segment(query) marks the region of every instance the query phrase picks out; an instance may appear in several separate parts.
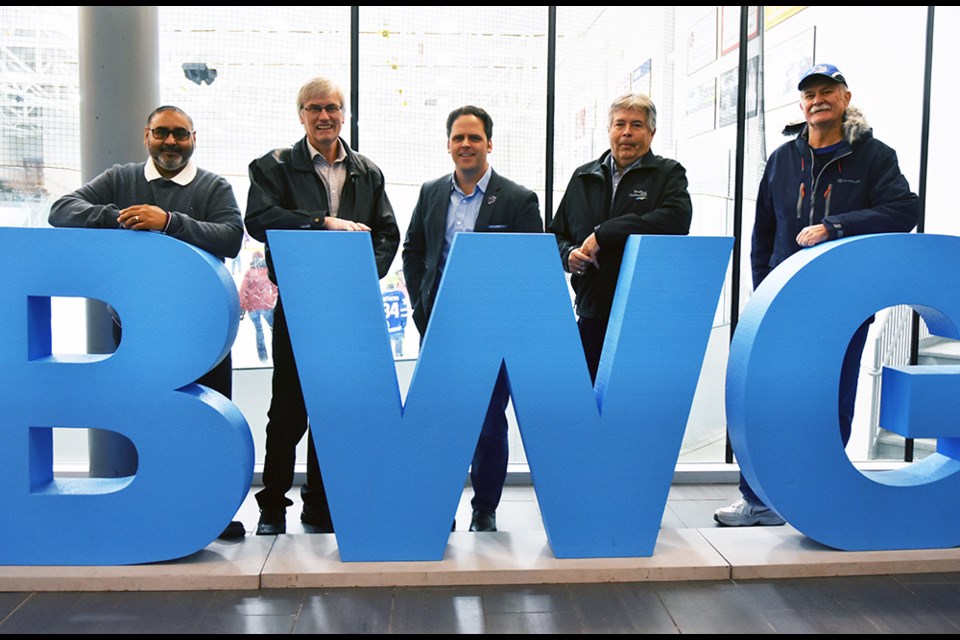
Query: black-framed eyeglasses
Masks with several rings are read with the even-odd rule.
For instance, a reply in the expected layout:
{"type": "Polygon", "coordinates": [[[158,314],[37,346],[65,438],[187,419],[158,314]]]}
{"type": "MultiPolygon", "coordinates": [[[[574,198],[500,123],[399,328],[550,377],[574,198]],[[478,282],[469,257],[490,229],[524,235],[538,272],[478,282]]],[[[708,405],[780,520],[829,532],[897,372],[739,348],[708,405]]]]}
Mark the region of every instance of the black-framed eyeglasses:
{"type": "Polygon", "coordinates": [[[318,114],[322,111],[326,111],[327,114],[331,115],[335,115],[342,110],[342,106],[338,104],[330,103],[332,104],[320,105],[313,104],[302,107],[303,109],[312,113],[318,114]]]}
{"type": "Polygon", "coordinates": [[[181,127],[182,128],[171,129],[164,127],[158,127],[149,129],[153,137],[158,140],[165,140],[172,134],[175,140],[182,141],[188,140],[194,132],[181,127]]]}

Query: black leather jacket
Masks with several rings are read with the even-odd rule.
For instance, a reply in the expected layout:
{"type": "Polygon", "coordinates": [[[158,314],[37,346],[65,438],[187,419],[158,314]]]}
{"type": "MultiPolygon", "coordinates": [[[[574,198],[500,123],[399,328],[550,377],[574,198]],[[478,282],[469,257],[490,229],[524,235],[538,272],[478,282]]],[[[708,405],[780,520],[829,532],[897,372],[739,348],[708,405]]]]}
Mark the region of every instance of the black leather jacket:
{"type": "MultiPolygon", "coordinates": [[[[319,230],[323,228],[328,210],[328,199],[325,186],[315,170],[305,136],[291,148],[277,149],[251,162],[249,168],[250,185],[244,222],[249,235],[267,245],[265,255],[271,280],[277,283],[266,235],[267,229],[304,230],[319,230]]],[[[370,227],[379,277],[383,278],[387,273],[399,247],[400,235],[391,204],[384,189],[384,177],[379,168],[366,157],[353,151],[340,139],[347,156],[348,176],[340,202],[337,217],[365,224],[370,227]]]]}

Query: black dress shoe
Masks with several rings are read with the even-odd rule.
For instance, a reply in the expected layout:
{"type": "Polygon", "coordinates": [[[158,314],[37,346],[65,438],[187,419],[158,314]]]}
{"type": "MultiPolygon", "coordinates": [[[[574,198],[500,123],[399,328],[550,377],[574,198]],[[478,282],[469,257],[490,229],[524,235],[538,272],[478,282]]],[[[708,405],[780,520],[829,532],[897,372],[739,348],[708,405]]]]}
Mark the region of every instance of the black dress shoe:
{"type": "Polygon", "coordinates": [[[285,534],[286,530],[285,515],[285,509],[275,510],[265,510],[261,509],[261,513],[256,531],[256,535],[276,535],[285,534]]]}
{"type": "Polygon", "coordinates": [[[244,525],[239,521],[231,521],[222,533],[217,538],[225,540],[238,539],[244,537],[246,533],[244,525]]]}
{"type": "Polygon", "coordinates": [[[475,510],[474,509],[469,531],[474,532],[497,532],[495,512],[490,512],[475,510]]]}
{"type": "Polygon", "coordinates": [[[334,527],[329,512],[313,506],[304,504],[301,514],[301,522],[313,529],[309,533],[334,533],[334,527]]]}

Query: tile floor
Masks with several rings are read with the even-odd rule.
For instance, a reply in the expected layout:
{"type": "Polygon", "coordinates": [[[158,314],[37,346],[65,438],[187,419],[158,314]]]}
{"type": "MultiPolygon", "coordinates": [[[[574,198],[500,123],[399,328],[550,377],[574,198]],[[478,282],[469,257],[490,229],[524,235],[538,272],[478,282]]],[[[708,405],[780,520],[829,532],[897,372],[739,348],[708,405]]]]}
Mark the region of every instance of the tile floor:
{"type": "MultiPolygon", "coordinates": [[[[0,582],[0,633],[960,633],[960,568],[946,572],[942,559],[915,562],[916,571],[905,572],[902,564],[890,573],[869,564],[853,565],[850,571],[864,570],[877,575],[833,575],[818,577],[738,578],[736,566],[731,578],[700,580],[669,580],[456,586],[402,586],[279,588],[173,591],[54,591],[10,588],[11,581],[0,582]]],[[[693,528],[720,547],[725,533],[742,537],[747,531],[718,528],[712,521],[713,510],[738,496],[734,485],[674,485],[664,514],[662,538],[693,528]]],[[[542,533],[532,487],[508,487],[497,518],[501,531],[517,537],[542,533]]],[[[296,507],[289,512],[289,540],[321,540],[327,536],[303,535],[296,507]]],[[[250,497],[238,514],[249,530],[256,526],[256,506],[250,497]]],[[[458,527],[463,530],[469,522],[469,491],[465,491],[458,513],[458,527]]],[[[781,536],[775,546],[797,534],[784,527],[748,531],[781,536]]],[[[237,550],[269,544],[272,539],[251,537],[230,547],[237,550]]],[[[465,540],[499,535],[458,533],[465,540]]]]}

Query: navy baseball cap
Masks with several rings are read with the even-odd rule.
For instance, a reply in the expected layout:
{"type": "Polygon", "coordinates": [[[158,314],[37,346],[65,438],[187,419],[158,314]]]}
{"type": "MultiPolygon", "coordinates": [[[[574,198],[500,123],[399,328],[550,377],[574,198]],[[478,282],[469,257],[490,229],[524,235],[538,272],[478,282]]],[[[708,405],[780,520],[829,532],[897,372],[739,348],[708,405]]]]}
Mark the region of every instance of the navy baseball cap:
{"type": "Polygon", "coordinates": [[[838,68],[831,64],[817,64],[806,71],[798,83],[798,90],[801,90],[808,79],[819,76],[833,80],[833,81],[847,85],[845,78],[838,68]]]}

